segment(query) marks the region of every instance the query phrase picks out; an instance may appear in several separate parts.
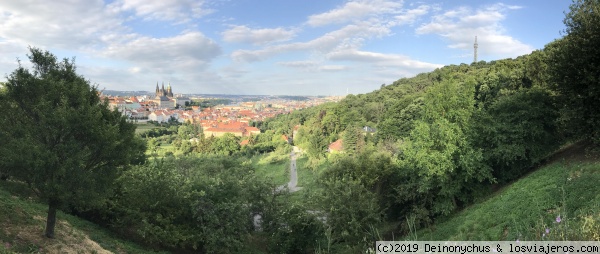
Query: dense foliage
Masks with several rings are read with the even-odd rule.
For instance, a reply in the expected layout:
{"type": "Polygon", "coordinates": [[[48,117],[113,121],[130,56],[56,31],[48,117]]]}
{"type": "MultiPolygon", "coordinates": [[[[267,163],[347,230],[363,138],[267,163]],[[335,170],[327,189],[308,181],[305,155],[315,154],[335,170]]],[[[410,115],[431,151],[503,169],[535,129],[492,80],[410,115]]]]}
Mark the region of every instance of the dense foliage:
{"type": "Polygon", "coordinates": [[[273,186],[255,176],[253,170],[239,160],[215,157],[187,157],[176,159],[168,159],[133,168],[119,179],[119,192],[114,198],[110,216],[117,219],[115,226],[120,229],[134,234],[148,242],[164,246],[203,250],[210,253],[241,251],[246,235],[253,230],[252,219],[254,214],[263,213],[271,199],[273,186]]]}
{"type": "Polygon", "coordinates": [[[600,50],[597,46],[600,42],[600,2],[596,0],[576,0],[570,7],[570,12],[566,14],[564,22],[566,26],[565,34],[563,38],[548,45],[549,58],[548,65],[551,80],[560,98],[561,109],[563,110],[564,121],[573,136],[593,139],[596,142],[600,141],[600,135],[599,131],[600,117],[598,110],[600,106],[600,69],[598,65],[600,61],[600,50]]]}

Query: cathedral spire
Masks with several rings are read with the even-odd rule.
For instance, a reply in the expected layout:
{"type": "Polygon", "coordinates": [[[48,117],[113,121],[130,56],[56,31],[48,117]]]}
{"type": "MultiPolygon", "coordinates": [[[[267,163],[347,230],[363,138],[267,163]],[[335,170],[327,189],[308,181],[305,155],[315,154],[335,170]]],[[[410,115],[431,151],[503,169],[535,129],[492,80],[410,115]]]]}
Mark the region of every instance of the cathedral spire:
{"type": "Polygon", "coordinates": [[[171,97],[172,97],[172,92],[170,83],[169,81],[167,88],[167,95],[171,97]]]}

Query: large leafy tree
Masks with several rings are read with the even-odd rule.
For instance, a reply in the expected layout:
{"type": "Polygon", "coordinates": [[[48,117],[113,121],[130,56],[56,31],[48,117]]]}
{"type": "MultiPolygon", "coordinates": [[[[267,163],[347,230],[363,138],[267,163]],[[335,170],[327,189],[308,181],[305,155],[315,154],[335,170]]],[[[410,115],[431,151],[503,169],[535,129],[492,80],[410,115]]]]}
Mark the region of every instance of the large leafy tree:
{"type": "Polygon", "coordinates": [[[483,164],[483,158],[481,149],[473,147],[471,119],[474,109],[474,81],[470,78],[467,82],[445,81],[432,87],[425,96],[421,119],[416,120],[412,131],[401,147],[403,151],[402,158],[403,165],[412,175],[416,175],[418,180],[417,189],[413,191],[427,196],[429,209],[435,214],[449,214],[459,205],[458,201],[468,201],[463,192],[470,184],[492,179],[490,168],[483,164]]]}
{"type": "Polygon", "coordinates": [[[598,110],[600,106],[600,47],[600,4],[600,0],[574,0],[564,21],[566,28],[566,36],[560,40],[552,43],[547,46],[550,55],[549,68],[553,80],[556,85],[556,89],[562,96],[561,101],[566,117],[565,122],[570,123],[569,129],[575,132],[576,137],[590,138],[597,142],[600,142],[600,114],[598,110]]]}
{"type": "Polygon", "coordinates": [[[49,52],[30,47],[29,59],[32,65],[32,70],[20,66],[7,77],[7,82],[0,99],[0,108],[4,110],[0,126],[0,137],[3,141],[0,151],[0,167],[7,171],[10,176],[25,182],[49,205],[45,235],[53,239],[56,219],[56,211],[62,207],[90,205],[110,192],[112,184],[123,168],[133,162],[140,162],[144,159],[145,143],[134,135],[135,126],[127,121],[118,111],[109,109],[108,103],[99,98],[97,88],[93,86],[82,76],[77,74],[74,60],[65,59],[61,61],[49,52]]]}
{"type": "Polygon", "coordinates": [[[483,149],[483,156],[487,164],[493,168],[494,177],[501,182],[510,181],[526,173],[529,168],[543,159],[558,148],[562,141],[558,132],[556,124],[558,113],[549,92],[540,88],[516,90],[513,94],[499,97],[485,110],[477,111],[474,117],[475,140],[474,145],[483,149]]]}

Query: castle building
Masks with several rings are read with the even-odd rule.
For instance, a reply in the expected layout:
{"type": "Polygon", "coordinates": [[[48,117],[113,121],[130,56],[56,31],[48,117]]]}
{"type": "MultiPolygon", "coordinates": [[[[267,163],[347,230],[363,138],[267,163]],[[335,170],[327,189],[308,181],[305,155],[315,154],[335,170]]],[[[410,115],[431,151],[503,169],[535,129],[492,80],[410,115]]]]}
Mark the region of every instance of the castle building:
{"type": "Polygon", "coordinates": [[[165,90],[164,81],[159,89],[158,81],[156,85],[155,96],[153,100],[157,104],[159,108],[176,108],[178,104],[180,106],[186,106],[186,102],[189,103],[192,101],[187,97],[183,97],[182,95],[174,96],[170,82],[165,90]]]}
{"type": "Polygon", "coordinates": [[[159,90],[158,82],[157,81],[156,88],[156,96],[165,96],[170,98],[174,97],[172,91],[172,89],[170,83],[168,85],[166,91],[164,87],[164,83],[163,81],[162,86],[159,90]]]}
{"type": "Polygon", "coordinates": [[[173,99],[173,95],[172,90],[170,83],[168,85],[166,90],[164,87],[164,83],[163,81],[162,86],[159,90],[158,82],[157,81],[155,93],[155,97],[153,100],[158,106],[160,108],[174,108],[175,106],[173,99]]]}

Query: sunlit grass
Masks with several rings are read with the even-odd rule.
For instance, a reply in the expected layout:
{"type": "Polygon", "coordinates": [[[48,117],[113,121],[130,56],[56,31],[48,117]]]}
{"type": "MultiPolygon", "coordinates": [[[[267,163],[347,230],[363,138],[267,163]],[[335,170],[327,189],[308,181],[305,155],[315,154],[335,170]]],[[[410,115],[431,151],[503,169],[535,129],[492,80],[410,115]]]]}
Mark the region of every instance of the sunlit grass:
{"type": "Polygon", "coordinates": [[[289,180],[289,172],[290,162],[289,155],[287,158],[283,157],[278,160],[270,160],[269,157],[274,155],[270,154],[256,155],[251,158],[253,168],[255,168],[255,172],[257,176],[265,177],[272,180],[273,184],[280,185],[286,184],[289,180]]]}
{"type": "Polygon", "coordinates": [[[137,123],[135,124],[136,128],[135,133],[137,134],[142,133],[146,131],[150,130],[154,128],[159,128],[152,124],[144,123],[137,123]]]}
{"type": "Polygon", "coordinates": [[[558,162],[542,168],[495,194],[487,201],[473,205],[454,215],[445,221],[439,221],[432,227],[418,232],[416,240],[503,240],[507,241],[520,240],[600,240],[600,183],[600,163],[581,163],[567,164],[558,162]]]}

